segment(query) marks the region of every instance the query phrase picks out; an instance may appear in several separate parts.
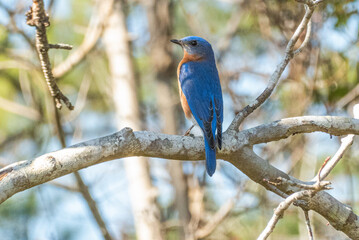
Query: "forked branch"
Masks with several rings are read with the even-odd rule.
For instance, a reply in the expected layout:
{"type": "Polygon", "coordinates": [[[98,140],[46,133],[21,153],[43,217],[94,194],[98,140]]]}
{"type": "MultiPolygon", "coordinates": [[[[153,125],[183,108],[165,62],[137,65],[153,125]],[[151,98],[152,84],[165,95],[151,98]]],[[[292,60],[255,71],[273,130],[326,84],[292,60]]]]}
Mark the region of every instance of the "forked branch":
{"type": "Polygon", "coordinates": [[[269,98],[276,86],[284,70],[290,61],[296,54],[300,53],[307,44],[310,38],[311,26],[310,20],[317,4],[320,2],[314,1],[306,0],[308,1],[297,1],[299,2],[307,4],[305,9],[306,9],[304,17],[291,38],[288,43],[286,48],[285,55],[281,62],[277,65],[276,69],[271,76],[268,84],[265,90],[257,97],[255,101],[248,105],[244,108],[237,114],[229,127],[227,131],[237,131],[240,125],[246,117],[247,117],[260,106],[269,98]],[[307,30],[305,39],[301,45],[297,50],[294,50],[294,47],[302,33],[307,27],[307,30]]]}

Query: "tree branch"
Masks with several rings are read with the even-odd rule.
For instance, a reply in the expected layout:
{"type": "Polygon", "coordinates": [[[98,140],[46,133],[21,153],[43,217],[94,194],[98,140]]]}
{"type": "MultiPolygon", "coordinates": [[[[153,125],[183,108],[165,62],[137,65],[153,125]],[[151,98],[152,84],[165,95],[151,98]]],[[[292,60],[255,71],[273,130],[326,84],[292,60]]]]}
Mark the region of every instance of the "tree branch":
{"type": "Polygon", "coordinates": [[[233,209],[238,199],[241,194],[240,194],[243,189],[240,187],[236,195],[228,200],[227,202],[223,204],[220,208],[211,218],[204,226],[196,230],[195,235],[195,239],[201,239],[205,238],[211,234],[230,213],[233,209]]]}
{"type": "Polygon", "coordinates": [[[338,136],[350,134],[359,134],[359,120],[351,118],[332,116],[304,116],[300,117],[296,117],[283,119],[270,123],[261,125],[250,129],[244,130],[249,135],[248,138],[250,145],[269,142],[287,138],[292,135],[303,133],[309,133],[317,131],[328,133],[328,134],[338,136]]]}
{"type": "MultiPolygon", "coordinates": [[[[309,36],[310,30],[308,26],[306,39],[298,50],[298,52],[294,52],[294,47],[299,38],[301,34],[307,26],[310,20],[315,9],[316,4],[311,3],[306,7],[306,11],[304,17],[291,38],[288,43],[286,48],[285,55],[281,62],[277,66],[275,72],[271,76],[268,84],[265,90],[257,97],[255,101],[248,105],[237,114],[229,127],[227,131],[237,131],[240,125],[246,117],[247,117],[255,110],[260,106],[269,98],[276,86],[284,70],[290,61],[296,54],[300,52],[309,40],[309,36]]],[[[304,3],[309,4],[308,2],[312,2],[308,0],[304,3]]]]}
{"type": "Polygon", "coordinates": [[[26,23],[31,26],[36,26],[36,47],[46,82],[50,91],[51,95],[54,99],[56,103],[57,108],[61,109],[62,105],[61,101],[64,102],[68,109],[72,110],[73,106],[69,100],[60,90],[57,85],[54,77],[52,71],[50,60],[48,55],[48,51],[51,45],[49,45],[46,33],[46,29],[50,24],[48,15],[45,13],[43,0],[33,0],[33,4],[29,11],[26,13],[27,19],[26,23]]]}
{"type": "Polygon", "coordinates": [[[113,239],[109,232],[105,223],[98,209],[96,201],[95,201],[91,195],[87,185],[84,182],[79,172],[74,172],[74,173],[79,190],[87,203],[89,207],[91,212],[95,219],[105,240],[111,240],[113,239]]]}
{"type": "Polygon", "coordinates": [[[86,33],[80,46],[73,52],[62,62],[58,66],[54,66],[53,73],[56,78],[59,78],[63,76],[67,73],[74,67],[80,63],[85,57],[95,46],[103,32],[104,28],[104,24],[107,23],[107,19],[111,12],[113,7],[113,0],[109,1],[98,1],[97,5],[98,13],[93,14],[88,27],[86,33]]]}
{"type": "Polygon", "coordinates": [[[309,215],[309,212],[305,210],[303,210],[305,217],[305,221],[308,232],[308,234],[309,240],[314,240],[313,233],[311,226],[309,215]]]}
{"type": "MultiPolygon", "coordinates": [[[[323,216],[336,229],[343,232],[352,239],[359,239],[359,217],[346,205],[340,202],[324,191],[320,191],[312,198],[303,198],[300,203],[301,207],[307,210],[312,210],[323,216]]],[[[271,165],[265,160],[256,155],[251,148],[244,148],[243,150],[237,158],[228,160],[245,174],[254,181],[262,185],[272,192],[272,189],[267,187],[267,185],[263,183],[263,179],[275,179],[280,176],[302,184],[303,182],[288,175],[271,165]]],[[[279,190],[288,194],[290,194],[303,190],[297,187],[285,186],[278,186],[279,190]]]]}
{"type": "MultiPolygon", "coordinates": [[[[204,159],[204,149],[203,142],[201,137],[193,137],[163,134],[145,131],[140,131],[134,132],[129,128],[125,128],[120,131],[111,135],[77,144],[61,150],[43,155],[33,160],[18,162],[8,166],[0,171],[0,177],[11,168],[12,174],[5,179],[13,180],[20,176],[20,181],[16,181],[16,188],[10,188],[8,193],[2,190],[6,185],[4,181],[0,181],[0,202],[2,202],[14,194],[18,192],[67,174],[106,161],[125,157],[138,156],[159,157],[164,158],[182,160],[200,160],[204,159]],[[39,164],[41,161],[44,165],[43,167],[39,164]],[[25,172],[27,177],[23,178],[25,172]]],[[[223,149],[218,152],[218,158],[224,159],[235,163],[236,167],[246,173],[247,171],[243,168],[242,164],[235,161],[238,157],[238,152],[243,152],[245,146],[250,147],[254,144],[272,141],[284,138],[296,133],[307,133],[317,131],[325,132],[335,135],[359,134],[359,120],[342,117],[325,117],[307,116],[305,117],[289,118],[260,126],[239,132],[233,135],[228,133],[223,136],[223,149]],[[278,134],[274,137],[269,137],[273,134],[278,134]]],[[[260,174],[254,181],[263,183],[263,179],[277,179],[280,174],[274,174],[273,176],[260,174]]],[[[255,164],[264,171],[267,164],[258,164],[251,160],[248,166],[249,171],[255,164]]],[[[282,177],[289,179],[285,173],[282,177]]]]}
{"type": "MultiPolygon", "coordinates": [[[[316,183],[312,185],[307,185],[301,184],[299,188],[307,189],[305,190],[294,193],[286,198],[283,202],[281,202],[275,210],[272,217],[265,228],[257,239],[258,240],[263,240],[267,239],[274,229],[279,219],[283,217],[285,210],[288,209],[291,204],[305,197],[311,198],[318,192],[326,189],[330,189],[329,184],[331,182],[322,182],[318,176],[316,183]]],[[[312,233],[309,221],[308,210],[304,209],[305,214],[307,227],[308,227],[310,234],[312,233]]],[[[323,168],[327,163],[327,159],[319,170],[317,175],[320,176],[323,168]]],[[[278,183],[271,183],[277,187],[278,183]]],[[[287,181],[285,178],[281,180],[287,181]]]]}
{"type": "MultiPolygon", "coordinates": [[[[78,170],[103,162],[124,157],[137,156],[143,156],[182,160],[204,160],[204,152],[203,139],[199,137],[191,137],[172,135],[143,131],[133,132],[130,128],[125,128],[120,131],[111,135],[77,144],[73,146],[54,152],[46,154],[32,160],[15,163],[0,170],[0,202],[4,201],[16,193],[78,170]]],[[[359,120],[342,117],[308,117],[285,119],[271,124],[267,124],[233,134],[226,133],[223,137],[223,150],[218,152],[218,158],[228,161],[254,181],[262,185],[270,191],[274,191],[263,179],[273,181],[279,177],[292,180],[299,183],[303,183],[274,167],[254,153],[251,144],[260,142],[264,140],[273,141],[274,139],[269,137],[273,132],[274,127],[281,135],[288,136],[294,133],[289,130],[293,128],[299,133],[322,131],[335,135],[359,134],[359,120]]],[[[325,192],[319,192],[312,198],[307,200],[307,208],[320,214],[324,217],[337,229],[344,232],[353,239],[359,238],[359,220],[352,210],[325,192]]],[[[301,190],[297,187],[284,185],[277,187],[280,191],[288,195],[301,190]]]]}
{"type": "Polygon", "coordinates": [[[285,210],[289,208],[289,207],[293,202],[298,200],[306,196],[309,197],[311,196],[312,192],[311,190],[302,190],[304,191],[297,192],[291,195],[282,202],[279,205],[275,210],[273,215],[266,227],[257,239],[258,240],[264,240],[268,238],[269,236],[273,231],[276,225],[280,218],[282,218],[285,210]]]}
{"type": "Polygon", "coordinates": [[[35,109],[18,103],[8,100],[4,98],[0,97],[0,109],[7,111],[20,116],[25,117],[31,120],[35,121],[39,121],[41,118],[41,114],[35,109]]]}
{"type": "MultiPolygon", "coordinates": [[[[322,170],[324,171],[320,171],[316,177],[319,179],[323,179],[326,178],[343,156],[347,149],[352,145],[354,140],[354,136],[353,134],[349,134],[349,135],[341,139],[341,145],[340,147],[335,154],[330,160],[328,158],[328,164],[325,164],[325,165],[322,170]]],[[[359,119],[359,104],[355,104],[353,108],[353,114],[355,118],[355,119],[359,119]]]]}

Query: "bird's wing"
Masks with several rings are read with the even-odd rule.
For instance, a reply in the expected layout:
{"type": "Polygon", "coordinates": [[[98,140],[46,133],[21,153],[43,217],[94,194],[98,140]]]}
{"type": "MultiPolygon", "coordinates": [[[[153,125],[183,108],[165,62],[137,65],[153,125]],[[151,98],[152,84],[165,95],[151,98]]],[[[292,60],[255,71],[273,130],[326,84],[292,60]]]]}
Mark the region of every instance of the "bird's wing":
{"type": "Polygon", "coordinates": [[[211,148],[215,149],[215,134],[217,128],[218,130],[218,145],[221,146],[221,127],[223,119],[223,105],[222,94],[217,70],[214,64],[209,64],[205,62],[187,62],[182,65],[180,69],[179,79],[183,93],[186,97],[188,104],[195,119],[203,131],[205,136],[207,139],[211,148]]]}

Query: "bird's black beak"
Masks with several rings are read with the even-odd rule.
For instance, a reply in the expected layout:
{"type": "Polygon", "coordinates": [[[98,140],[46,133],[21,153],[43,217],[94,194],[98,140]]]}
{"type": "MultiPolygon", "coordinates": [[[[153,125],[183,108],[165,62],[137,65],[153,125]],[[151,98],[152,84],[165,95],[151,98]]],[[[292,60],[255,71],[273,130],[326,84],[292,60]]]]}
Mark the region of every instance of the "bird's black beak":
{"type": "Polygon", "coordinates": [[[179,45],[182,46],[182,41],[181,40],[173,39],[169,41],[171,41],[171,42],[179,45]]]}

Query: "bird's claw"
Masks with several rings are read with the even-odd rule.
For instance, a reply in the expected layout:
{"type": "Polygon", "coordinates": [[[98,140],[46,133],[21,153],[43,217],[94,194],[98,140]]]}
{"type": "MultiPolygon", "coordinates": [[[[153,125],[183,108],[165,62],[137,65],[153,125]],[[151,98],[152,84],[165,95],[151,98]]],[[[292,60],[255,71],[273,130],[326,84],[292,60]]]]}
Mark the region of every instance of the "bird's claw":
{"type": "Polygon", "coordinates": [[[191,131],[195,125],[192,125],[184,134],[184,136],[189,136],[191,131]]]}

